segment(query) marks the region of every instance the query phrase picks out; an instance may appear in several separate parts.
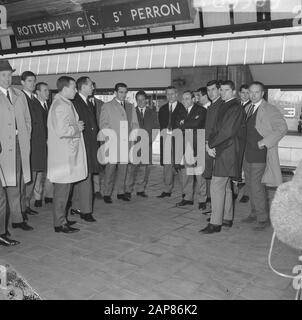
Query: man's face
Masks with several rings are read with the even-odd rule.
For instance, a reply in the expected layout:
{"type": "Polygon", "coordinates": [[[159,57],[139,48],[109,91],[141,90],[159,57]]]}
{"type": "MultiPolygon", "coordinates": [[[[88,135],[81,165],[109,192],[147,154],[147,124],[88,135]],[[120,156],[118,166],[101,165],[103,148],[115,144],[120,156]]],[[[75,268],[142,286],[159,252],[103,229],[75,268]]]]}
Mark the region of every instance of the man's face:
{"type": "Polygon", "coordinates": [[[194,100],[197,104],[200,100],[200,93],[198,92],[194,92],[194,100]]]}
{"type": "Polygon", "coordinates": [[[45,85],[41,85],[40,90],[37,90],[37,94],[39,99],[43,101],[47,101],[49,98],[49,90],[48,86],[45,85]]]}
{"type": "Polygon", "coordinates": [[[184,93],[183,96],[183,104],[185,107],[187,109],[193,105],[194,103],[191,93],[184,93]]]}
{"type": "Polygon", "coordinates": [[[64,94],[66,98],[71,100],[74,99],[75,95],[77,91],[76,90],[76,82],[74,81],[70,81],[69,86],[70,87],[64,87],[63,92],[64,90],[64,94]]]}
{"type": "Polygon", "coordinates": [[[243,88],[240,92],[239,94],[240,96],[241,101],[243,102],[247,102],[250,98],[249,93],[249,89],[247,89],[243,88]]]}
{"type": "Polygon", "coordinates": [[[177,101],[177,91],[174,89],[167,89],[166,93],[167,99],[169,103],[173,103],[177,101]]]}
{"type": "Polygon", "coordinates": [[[80,91],[83,95],[87,96],[91,96],[93,92],[94,89],[92,81],[89,79],[88,78],[86,83],[82,85],[82,87],[80,91]]]}
{"type": "Polygon", "coordinates": [[[32,76],[28,76],[30,77],[27,77],[25,81],[21,81],[22,84],[24,89],[29,92],[32,93],[34,91],[36,83],[36,77],[32,76]]]}
{"type": "Polygon", "coordinates": [[[12,82],[12,72],[10,71],[1,71],[0,74],[0,86],[4,88],[4,89],[8,89],[11,86],[12,82]]]}
{"type": "Polygon", "coordinates": [[[219,96],[220,98],[220,92],[216,85],[214,83],[214,85],[207,87],[207,91],[209,99],[212,101],[216,100],[219,96]]]}
{"type": "Polygon", "coordinates": [[[124,87],[119,87],[118,91],[116,92],[116,96],[118,100],[123,101],[127,100],[126,99],[127,93],[128,93],[128,89],[124,87]]]}
{"type": "Polygon", "coordinates": [[[261,86],[257,85],[252,85],[249,89],[250,100],[251,100],[253,104],[255,104],[262,100],[264,95],[264,91],[263,91],[261,86]]]}
{"type": "Polygon", "coordinates": [[[237,91],[232,90],[232,88],[228,85],[222,85],[220,89],[220,94],[223,101],[226,101],[231,99],[235,96],[236,92],[237,91]]]}
{"type": "Polygon", "coordinates": [[[145,96],[143,95],[138,95],[136,100],[137,102],[137,106],[140,108],[145,108],[147,105],[147,100],[145,96]]]}
{"type": "Polygon", "coordinates": [[[199,101],[202,106],[203,106],[208,103],[209,99],[208,101],[208,97],[209,96],[205,95],[200,94],[200,98],[199,101]]]}

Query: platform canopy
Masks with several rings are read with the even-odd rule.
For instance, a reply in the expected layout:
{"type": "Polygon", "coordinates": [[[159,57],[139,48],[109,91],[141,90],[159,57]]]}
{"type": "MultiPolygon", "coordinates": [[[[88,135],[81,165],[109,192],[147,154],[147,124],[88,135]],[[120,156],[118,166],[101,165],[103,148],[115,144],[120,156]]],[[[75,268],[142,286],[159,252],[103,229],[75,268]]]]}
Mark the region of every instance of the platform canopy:
{"type": "Polygon", "coordinates": [[[301,26],[301,0],[282,1],[278,0],[141,0],[5,0],[0,1],[3,6],[1,12],[5,9],[7,13],[7,28],[0,30],[1,55],[4,56],[9,54],[37,52],[54,50],[58,49],[79,48],[102,45],[130,43],[140,41],[152,41],[160,39],[176,39],[180,41],[185,37],[197,36],[201,38],[213,34],[219,36],[228,33],[239,33],[251,30],[252,35],[257,35],[258,31],[291,28],[295,26],[301,26]]]}

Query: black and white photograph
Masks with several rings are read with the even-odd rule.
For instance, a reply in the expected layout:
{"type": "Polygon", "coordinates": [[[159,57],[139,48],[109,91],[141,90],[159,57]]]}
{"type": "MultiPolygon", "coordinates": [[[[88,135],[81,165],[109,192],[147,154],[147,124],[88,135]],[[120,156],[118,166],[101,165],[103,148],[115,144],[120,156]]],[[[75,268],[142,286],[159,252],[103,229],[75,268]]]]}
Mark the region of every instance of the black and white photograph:
{"type": "Polygon", "coordinates": [[[206,307],[199,301],[238,300],[302,300],[302,0],[0,0],[0,300],[98,300],[100,319],[201,318],[206,307]]]}

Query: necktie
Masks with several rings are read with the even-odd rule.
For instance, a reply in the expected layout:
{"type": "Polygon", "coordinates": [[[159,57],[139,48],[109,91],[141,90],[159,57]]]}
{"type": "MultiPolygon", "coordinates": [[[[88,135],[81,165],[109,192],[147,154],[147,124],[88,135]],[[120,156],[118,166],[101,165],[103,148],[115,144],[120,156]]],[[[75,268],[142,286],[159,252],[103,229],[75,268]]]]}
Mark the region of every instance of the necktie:
{"type": "Polygon", "coordinates": [[[247,114],[246,119],[249,120],[249,119],[253,114],[255,109],[255,105],[253,103],[249,108],[247,112],[247,114]]]}
{"type": "Polygon", "coordinates": [[[144,113],[142,108],[140,108],[140,113],[143,125],[144,125],[144,113]]]}
{"type": "Polygon", "coordinates": [[[11,98],[10,97],[9,90],[7,90],[7,94],[6,95],[11,104],[12,104],[11,98]]]}
{"type": "Polygon", "coordinates": [[[172,128],[172,104],[170,104],[169,107],[169,115],[168,126],[168,130],[170,130],[171,132],[172,128]]]}
{"type": "Polygon", "coordinates": [[[44,104],[44,108],[47,112],[48,111],[48,107],[46,101],[44,104]]]}
{"type": "Polygon", "coordinates": [[[121,105],[124,109],[125,105],[124,107],[124,102],[122,100],[121,105]]]}

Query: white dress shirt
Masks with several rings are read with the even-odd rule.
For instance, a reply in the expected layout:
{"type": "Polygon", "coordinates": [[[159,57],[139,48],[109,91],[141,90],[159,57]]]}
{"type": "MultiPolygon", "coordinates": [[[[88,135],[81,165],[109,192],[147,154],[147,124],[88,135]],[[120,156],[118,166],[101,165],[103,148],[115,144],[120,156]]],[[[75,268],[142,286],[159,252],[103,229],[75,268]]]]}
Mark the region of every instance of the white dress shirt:
{"type": "Polygon", "coordinates": [[[88,105],[87,102],[88,96],[87,98],[81,93],[79,93],[79,96],[82,98],[86,105],[88,105]]]}
{"type": "Polygon", "coordinates": [[[251,105],[254,105],[254,109],[253,114],[257,111],[263,100],[261,99],[258,103],[254,104],[251,105]]]}
{"type": "Polygon", "coordinates": [[[191,106],[187,109],[187,114],[189,115],[193,107],[193,105],[191,106]]]}
{"type": "MultiPolygon", "coordinates": [[[[174,111],[177,106],[178,101],[176,101],[172,103],[172,112],[174,112],[174,111]]],[[[169,101],[169,109],[170,111],[171,104],[169,101]]]]}
{"type": "MultiPolygon", "coordinates": [[[[211,106],[211,102],[209,102],[204,105],[202,106],[206,109],[207,109],[211,106]]],[[[215,101],[216,101],[219,99],[217,98],[215,101]]]]}
{"type": "Polygon", "coordinates": [[[2,93],[6,96],[7,96],[7,91],[9,94],[11,102],[12,100],[12,96],[10,88],[6,89],[0,86],[0,89],[2,93]]]}
{"type": "Polygon", "coordinates": [[[141,113],[142,110],[143,114],[144,115],[145,115],[146,107],[142,108],[138,107],[139,112],[141,113]]]}

